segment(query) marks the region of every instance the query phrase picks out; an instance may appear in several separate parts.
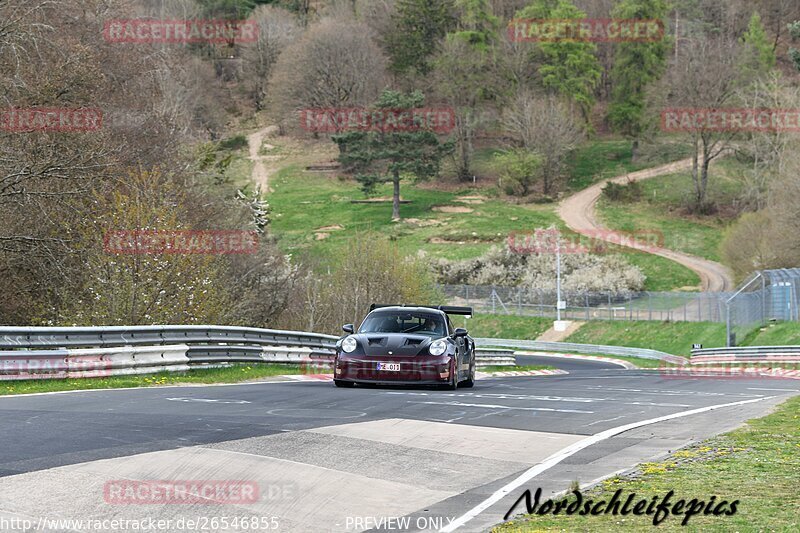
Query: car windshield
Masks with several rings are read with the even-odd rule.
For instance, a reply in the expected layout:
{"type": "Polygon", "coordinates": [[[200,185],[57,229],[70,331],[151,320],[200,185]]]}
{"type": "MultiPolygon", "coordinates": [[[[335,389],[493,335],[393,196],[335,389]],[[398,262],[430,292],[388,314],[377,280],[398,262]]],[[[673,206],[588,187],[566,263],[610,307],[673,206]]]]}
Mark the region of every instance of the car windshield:
{"type": "Polygon", "coordinates": [[[436,336],[446,336],[446,328],[444,320],[439,316],[419,313],[397,312],[382,312],[372,314],[367,317],[359,330],[359,333],[409,333],[436,336]]]}

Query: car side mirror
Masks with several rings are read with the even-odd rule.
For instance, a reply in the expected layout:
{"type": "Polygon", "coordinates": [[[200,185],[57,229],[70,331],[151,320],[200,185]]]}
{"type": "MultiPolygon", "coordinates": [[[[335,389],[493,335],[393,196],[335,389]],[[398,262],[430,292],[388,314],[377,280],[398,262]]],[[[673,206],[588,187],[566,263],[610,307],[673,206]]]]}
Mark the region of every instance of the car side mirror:
{"type": "Polygon", "coordinates": [[[456,328],[454,332],[454,337],[465,337],[468,335],[468,331],[466,329],[462,328],[456,328]]]}
{"type": "Polygon", "coordinates": [[[342,329],[345,333],[352,334],[354,333],[354,328],[353,324],[346,324],[342,326],[342,329]]]}

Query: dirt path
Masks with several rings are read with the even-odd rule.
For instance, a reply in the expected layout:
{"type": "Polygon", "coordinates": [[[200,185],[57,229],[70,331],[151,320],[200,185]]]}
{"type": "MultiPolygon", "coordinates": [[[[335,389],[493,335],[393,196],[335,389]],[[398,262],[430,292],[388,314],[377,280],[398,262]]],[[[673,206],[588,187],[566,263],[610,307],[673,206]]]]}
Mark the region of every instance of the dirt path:
{"type": "MultiPolygon", "coordinates": [[[[248,136],[249,154],[249,158],[254,164],[252,174],[252,178],[255,183],[260,186],[263,191],[270,192],[269,183],[269,178],[272,170],[267,167],[267,162],[281,159],[281,156],[263,156],[259,154],[264,138],[277,133],[279,127],[272,125],[264,128],[248,136]]],[[[268,145],[269,149],[273,148],[268,145]]]]}
{"type": "Polygon", "coordinates": [[[580,321],[570,321],[571,323],[565,331],[561,332],[557,331],[552,327],[537,338],[536,341],[557,342],[561,342],[567,339],[571,335],[580,329],[585,323],[580,321]]]}
{"type": "MultiPolygon", "coordinates": [[[[598,222],[594,207],[601,196],[603,186],[609,182],[624,183],[630,180],[637,181],[691,169],[692,159],[685,159],[673,163],[620,176],[599,182],[562,201],[559,207],[559,216],[571,230],[586,236],[602,238],[602,233],[597,236],[597,230],[606,229],[598,222]]],[[[699,275],[703,292],[719,292],[732,290],[734,286],[731,275],[726,267],[716,262],[664,248],[655,248],[643,245],[633,247],[669,259],[687,267],[699,275]]]]}

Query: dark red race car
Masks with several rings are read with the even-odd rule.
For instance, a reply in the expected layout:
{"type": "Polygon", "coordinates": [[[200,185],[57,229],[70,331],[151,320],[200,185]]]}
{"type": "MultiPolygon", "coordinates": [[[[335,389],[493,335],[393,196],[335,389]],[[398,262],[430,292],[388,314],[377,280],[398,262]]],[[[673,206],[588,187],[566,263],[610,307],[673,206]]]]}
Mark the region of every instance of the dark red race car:
{"type": "Polygon", "coordinates": [[[373,305],[356,333],[352,324],[343,325],[343,331],[347,334],[337,341],[334,374],[334,385],[341,387],[351,387],[357,384],[391,384],[438,385],[454,390],[459,386],[472,387],[475,381],[475,344],[466,329],[454,327],[448,315],[472,315],[472,307],[438,306],[373,305]]]}

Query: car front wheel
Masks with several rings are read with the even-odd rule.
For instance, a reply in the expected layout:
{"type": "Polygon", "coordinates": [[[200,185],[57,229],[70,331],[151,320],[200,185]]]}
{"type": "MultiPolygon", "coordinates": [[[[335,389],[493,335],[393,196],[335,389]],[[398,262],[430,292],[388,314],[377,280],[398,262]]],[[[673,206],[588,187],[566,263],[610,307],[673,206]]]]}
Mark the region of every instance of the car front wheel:
{"type": "Polygon", "coordinates": [[[474,360],[470,366],[469,376],[468,379],[461,383],[461,387],[466,388],[472,388],[475,383],[475,364],[474,360]]]}
{"type": "Polygon", "coordinates": [[[458,387],[458,382],[459,384],[458,378],[457,365],[454,361],[451,367],[450,378],[449,382],[445,386],[445,390],[456,390],[458,387]]]}

